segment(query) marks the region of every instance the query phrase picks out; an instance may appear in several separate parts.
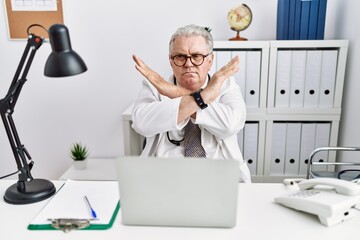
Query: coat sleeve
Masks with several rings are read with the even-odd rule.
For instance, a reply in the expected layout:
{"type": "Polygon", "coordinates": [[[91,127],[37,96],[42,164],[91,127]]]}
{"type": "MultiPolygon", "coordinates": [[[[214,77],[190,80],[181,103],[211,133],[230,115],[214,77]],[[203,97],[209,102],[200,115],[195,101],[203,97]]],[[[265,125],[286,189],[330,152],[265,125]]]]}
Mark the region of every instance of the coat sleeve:
{"type": "Polygon", "coordinates": [[[246,107],[241,92],[239,85],[236,84],[235,79],[232,77],[225,82],[221,90],[221,94],[216,100],[209,104],[207,108],[203,110],[198,110],[195,123],[200,125],[212,134],[219,139],[223,139],[235,134],[241,130],[244,126],[246,118],[246,107]]]}
{"type": "Polygon", "coordinates": [[[132,113],[132,119],[133,123],[132,126],[136,132],[140,134],[145,137],[151,137],[159,133],[161,133],[182,128],[184,124],[177,124],[178,111],[181,98],[177,98],[173,99],[168,98],[159,94],[155,88],[146,80],[144,80],[138,97],[134,105],[132,113]]]}

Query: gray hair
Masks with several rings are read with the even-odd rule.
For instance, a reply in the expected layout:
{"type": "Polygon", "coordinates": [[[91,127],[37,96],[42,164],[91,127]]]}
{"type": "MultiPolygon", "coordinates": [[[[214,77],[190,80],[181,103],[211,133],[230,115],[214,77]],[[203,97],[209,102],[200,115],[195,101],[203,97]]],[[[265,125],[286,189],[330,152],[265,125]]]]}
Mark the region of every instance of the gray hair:
{"type": "Polygon", "coordinates": [[[211,34],[210,33],[210,29],[192,24],[190,25],[186,25],[188,26],[178,28],[177,30],[172,36],[169,43],[169,52],[171,52],[175,39],[181,36],[189,37],[194,36],[201,36],[206,40],[207,48],[209,53],[213,51],[213,38],[211,34]]]}

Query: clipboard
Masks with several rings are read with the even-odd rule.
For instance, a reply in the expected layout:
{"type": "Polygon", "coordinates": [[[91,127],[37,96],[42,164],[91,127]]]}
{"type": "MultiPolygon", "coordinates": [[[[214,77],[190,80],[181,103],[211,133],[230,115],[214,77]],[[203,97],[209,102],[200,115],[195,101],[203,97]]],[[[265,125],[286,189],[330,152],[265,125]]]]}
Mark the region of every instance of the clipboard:
{"type": "Polygon", "coordinates": [[[120,207],[118,185],[117,181],[81,181],[67,180],[59,189],[57,192],[34,218],[28,226],[28,230],[62,230],[66,232],[74,229],[85,230],[105,230],[111,228],[115,220],[120,207]],[[84,197],[86,196],[91,203],[91,207],[97,212],[97,218],[93,219],[90,209],[84,197]]]}

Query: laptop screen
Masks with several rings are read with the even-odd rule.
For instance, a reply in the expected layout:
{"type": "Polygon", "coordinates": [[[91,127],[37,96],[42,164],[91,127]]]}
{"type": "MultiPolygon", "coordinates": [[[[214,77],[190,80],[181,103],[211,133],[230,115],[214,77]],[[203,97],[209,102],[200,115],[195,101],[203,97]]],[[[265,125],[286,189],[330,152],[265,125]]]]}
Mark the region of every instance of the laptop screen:
{"type": "Polygon", "coordinates": [[[232,227],[236,225],[239,170],[239,162],[236,160],[222,160],[202,158],[157,158],[129,157],[125,156],[117,159],[117,170],[119,185],[121,207],[122,223],[126,225],[180,226],[199,227],[232,227]]]}

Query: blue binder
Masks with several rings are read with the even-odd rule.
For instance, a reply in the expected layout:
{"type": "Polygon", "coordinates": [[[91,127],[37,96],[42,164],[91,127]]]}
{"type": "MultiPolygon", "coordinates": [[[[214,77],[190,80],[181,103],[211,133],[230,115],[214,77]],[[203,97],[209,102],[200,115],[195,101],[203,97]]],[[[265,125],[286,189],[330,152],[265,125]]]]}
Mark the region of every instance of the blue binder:
{"type": "Polygon", "coordinates": [[[325,22],[326,16],[326,12],[327,0],[319,0],[319,6],[318,21],[317,32],[316,39],[324,39],[325,22]]]}
{"type": "Polygon", "coordinates": [[[309,22],[308,37],[309,40],[313,40],[317,39],[318,18],[319,2],[319,0],[312,0],[310,6],[309,22]]]}
{"type": "Polygon", "coordinates": [[[301,14],[301,0],[295,0],[295,11],[294,28],[294,40],[299,40],[300,38],[300,32],[301,14]]]}
{"type": "Polygon", "coordinates": [[[303,0],[301,2],[301,11],[300,30],[300,40],[306,40],[308,39],[309,21],[310,11],[310,7],[311,1],[307,0],[303,1],[303,0]]]}
{"type": "Polygon", "coordinates": [[[277,32],[276,36],[277,40],[287,40],[288,38],[289,18],[289,0],[278,0],[277,13],[277,32]]]}
{"type": "Polygon", "coordinates": [[[288,34],[288,39],[290,40],[294,40],[295,32],[295,14],[296,0],[289,0],[289,17],[288,34]]]}

